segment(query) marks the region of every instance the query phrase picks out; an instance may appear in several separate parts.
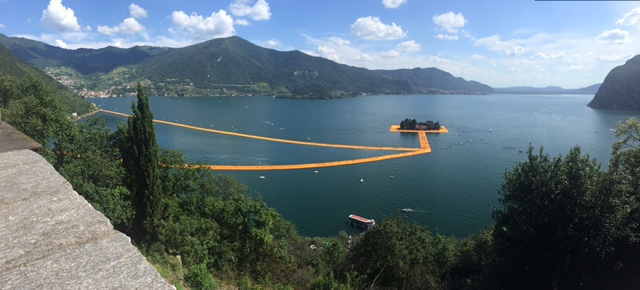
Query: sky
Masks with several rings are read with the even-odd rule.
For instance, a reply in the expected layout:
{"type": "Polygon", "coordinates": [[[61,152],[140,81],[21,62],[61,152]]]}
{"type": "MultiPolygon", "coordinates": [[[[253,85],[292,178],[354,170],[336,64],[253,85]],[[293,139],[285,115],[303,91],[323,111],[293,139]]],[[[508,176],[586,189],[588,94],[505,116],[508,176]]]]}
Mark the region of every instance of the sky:
{"type": "Polygon", "coordinates": [[[323,57],[344,64],[371,69],[388,69],[436,67],[468,80],[475,80],[494,87],[525,86],[543,87],[552,85],[567,88],[579,88],[602,82],[609,71],[640,52],[640,1],[544,1],[522,0],[217,0],[112,0],[108,1],[74,0],[0,0],[0,33],[10,36],[29,38],[68,49],[114,46],[126,48],[138,45],[183,47],[215,38],[238,36],[260,46],[281,51],[299,50],[310,55],[323,57]]]}

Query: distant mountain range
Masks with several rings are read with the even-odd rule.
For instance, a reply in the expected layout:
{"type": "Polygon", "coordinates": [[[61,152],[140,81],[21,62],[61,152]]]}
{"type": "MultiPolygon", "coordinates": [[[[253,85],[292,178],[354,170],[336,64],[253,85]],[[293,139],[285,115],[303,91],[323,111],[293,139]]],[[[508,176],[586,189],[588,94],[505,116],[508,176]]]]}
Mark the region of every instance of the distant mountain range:
{"type": "Polygon", "coordinates": [[[516,94],[595,94],[600,86],[602,84],[595,84],[590,86],[582,88],[576,89],[565,89],[561,87],[555,86],[549,86],[540,88],[523,86],[514,87],[494,88],[495,93],[516,94]]]}
{"type": "Polygon", "coordinates": [[[438,94],[489,94],[494,92],[491,87],[474,81],[468,81],[436,68],[423,68],[392,70],[371,70],[340,64],[324,58],[311,56],[299,51],[284,52],[260,47],[238,37],[215,39],[183,48],[166,48],[141,46],[125,49],[110,47],[99,49],[87,49],[67,50],[29,39],[10,37],[0,34],[0,41],[18,58],[46,72],[62,83],[71,87],[83,96],[114,95],[132,94],[135,83],[140,82],[147,87],[151,95],[275,95],[281,97],[308,98],[327,98],[348,97],[366,94],[408,94],[415,93],[438,94]]]}
{"type": "Polygon", "coordinates": [[[613,68],[608,74],[592,100],[587,106],[598,109],[625,110],[640,111],[640,55],[637,55],[630,59],[623,65],[613,68]]]}

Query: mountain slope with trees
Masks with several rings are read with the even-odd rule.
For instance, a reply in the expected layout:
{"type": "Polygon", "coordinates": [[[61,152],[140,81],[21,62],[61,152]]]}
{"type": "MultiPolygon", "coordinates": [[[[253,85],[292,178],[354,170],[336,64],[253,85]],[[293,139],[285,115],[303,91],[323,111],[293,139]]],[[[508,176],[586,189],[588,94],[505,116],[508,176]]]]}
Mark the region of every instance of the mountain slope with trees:
{"type": "Polygon", "coordinates": [[[50,90],[57,100],[61,102],[63,108],[68,115],[74,112],[80,114],[88,113],[91,109],[90,103],[83,99],[68,88],[59,83],[41,71],[18,59],[4,46],[0,43],[0,108],[7,108],[13,100],[19,99],[26,93],[36,88],[50,90]],[[37,83],[36,87],[33,83],[37,83]]]}
{"type": "Polygon", "coordinates": [[[260,47],[236,36],[211,40],[182,48],[137,47],[126,49],[111,47],[99,49],[87,49],[69,50],[51,46],[40,42],[21,38],[9,37],[0,34],[0,43],[4,44],[19,58],[39,68],[80,92],[84,89],[100,92],[105,95],[121,95],[130,94],[136,83],[140,82],[147,87],[151,95],[276,95],[280,97],[313,98],[327,98],[348,97],[366,94],[398,94],[421,93],[452,94],[485,94],[494,92],[490,87],[473,81],[467,81],[435,68],[404,70],[371,70],[340,64],[324,58],[311,56],[299,51],[279,51],[260,47]]]}
{"type": "Polygon", "coordinates": [[[637,55],[630,59],[623,65],[614,68],[609,72],[604,81],[591,101],[587,106],[597,109],[626,110],[640,110],[640,55],[637,55]]]}

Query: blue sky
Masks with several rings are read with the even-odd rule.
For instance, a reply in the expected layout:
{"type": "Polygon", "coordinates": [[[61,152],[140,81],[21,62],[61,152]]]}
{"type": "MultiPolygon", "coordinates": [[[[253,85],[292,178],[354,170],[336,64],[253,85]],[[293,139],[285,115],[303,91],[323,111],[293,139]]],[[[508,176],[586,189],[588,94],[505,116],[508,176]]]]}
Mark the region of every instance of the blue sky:
{"type": "Polygon", "coordinates": [[[494,87],[555,85],[567,88],[578,88],[601,82],[610,70],[640,52],[640,1],[561,1],[505,0],[482,1],[466,0],[445,1],[437,0],[241,0],[204,1],[200,0],[130,0],[124,1],[52,0],[48,1],[0,0],[0,33],[33,39],[69,49],[112,46],[127,47],[143,45],[182,47],[211,39],[236,35],[264,47],[284,51],[299,50],[311,55],[324,57],[344,64],[372,69],[389,69],[423,67],[436,67],[469,80],[476,80],[494,87]]]}

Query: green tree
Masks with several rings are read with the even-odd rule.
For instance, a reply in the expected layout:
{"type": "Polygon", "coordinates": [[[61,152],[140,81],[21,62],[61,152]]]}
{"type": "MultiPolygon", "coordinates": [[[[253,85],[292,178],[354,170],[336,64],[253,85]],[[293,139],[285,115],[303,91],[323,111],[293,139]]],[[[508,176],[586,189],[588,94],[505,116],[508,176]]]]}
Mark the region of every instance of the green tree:
{"type": "Polygon", "coordinates": [[[615,142],[612,146],[612,155],[611,170],[625,178],[629,183],[632,194],[640,198],[640,170],[640,120],[635,118],[631,118],[624,122],[619,122],[614,135],[618,138],[622,138],[622,140],[615,142]]]}
{"type": "Polygon", "coordinates": [[[621,216],[626,212],[624,198],[616,190],[608,190],[612,181],[593,159],[582,155],[579,147],[572,148],[567,156],[551,158],[541,150],[537,155],[532,152],[534,147],[530,146],[527,154],[528,160],[519,164],[510,171],[505,172],[500,201],[502,207],[494,211],[493,217],[496,223],[493,238],[499,267],[495,273],[497,281],[506,289],[572,289],[591,286],[602,277],[608,261],[612,259],[616,243],[622,229],[621,216]]]}
{"type": "MultiPolygon", "coordinates": [[[[384,220],[381,225],[367,232],[362,240],[358,241],[352,251],[351,264],[357,274],[365,278],[359,281],[359,285],[350,285],[356,288],[369,288],[374,286],[393,289],[444,289],[448,274],[456,258],[456,240],[439,235],[433,236],[426,227],[413,223],[409,223],[400,214],[384,220]]],[[[343,280],[349,277],[342,277],[343,280]]]]}
{"type": "Polygon", "coordinates": [[[137,106],[132,102],[133,115],[129,117],[126,132],[122,134],[125,141],[121,149],[126,176],[126,182],[133,195],[133,204],[135,212],[133,225],[136,237],[148,242],[153,242],[157,236],[157,228],[163,214],[163,207],[164,199],[162,195],[161,182],[159,172],[159,148],[157,144],[152,112],[149,106],[149,98],[139,83],[137,89],[137,106]]]}
{"type": "Polygon", "coordinates": [[[16,128],[41,144],[45,145],[55,136],[60,132],[65,130],[69,124],[64,114],[64,109],[59,99],[55,97],[53,91],[46,87],[44,83],[39,79],[33,78],[26,78],[18,84],[19,94],[21,98],[11,101],[6,110],[3,111],[2,118],[16,128]]]}
{"type": "Polygon", "coordinates": [[[67,130],[60,132],[54,142],[53,150],[54,154],[50,161],[56,170],[68,180],[73,186],[75,191],[81,195],[97,209],[105,215],[117,229],[125,231],[128,222],[133,215],[130,191],[122,185],[122,177],[124,170],[120,161],[120,152],[113,143],[113,135],[107,127],[104,119],[94,117],[72,124],[67,130]]]}
{"type": "Polygon", "coordinates": [[[19,97],[20,92],[18,88],[18,82],[16,78],[11,76],[0,76],[0,108],[8,108],[10,101],[20,98],[19,97]]]}
{"type": "Polygon", "coordinates": [[[640,273],[640,142],[640,120],[633,117],[624,122],[619,122],[614,136],[622,139],[612,145],[612,157],[609,170],[610,182],[605,186],[610,191],[625,198],[624,207],[627,214],[621,217],[625,228],[616,248],[616,258],[610,268],[615,269],[607,283],[611,285],[620,285],[620,288],[637,288],[640,283],[637,273],[640,273]]]}

